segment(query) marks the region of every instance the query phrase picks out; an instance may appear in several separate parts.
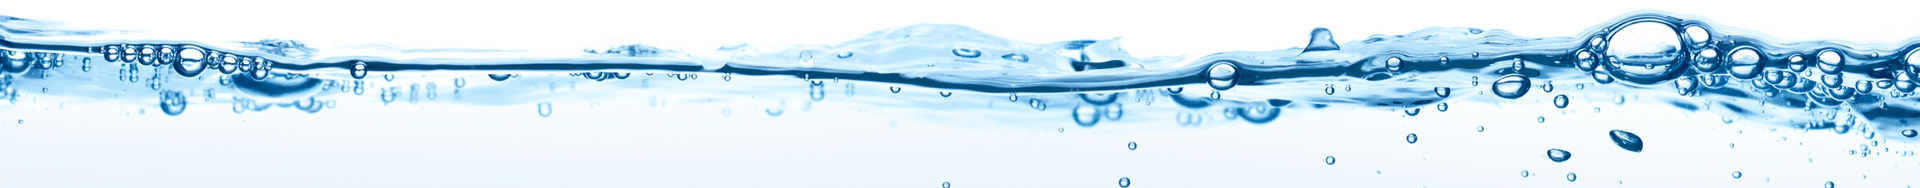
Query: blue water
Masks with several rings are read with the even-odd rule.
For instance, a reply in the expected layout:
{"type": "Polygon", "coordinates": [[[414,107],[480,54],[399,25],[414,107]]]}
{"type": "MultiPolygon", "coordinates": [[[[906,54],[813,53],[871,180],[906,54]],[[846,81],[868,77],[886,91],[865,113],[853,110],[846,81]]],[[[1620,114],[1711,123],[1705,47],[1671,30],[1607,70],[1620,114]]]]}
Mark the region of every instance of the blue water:
{"type": "MultiPolygon", "coordinates": [[[[1649,11],[1628,14],[1567,37],[1525,38],[1497,29],[1434,27],[1402,35],[1376,35],[1341,41],[1326,28],[1311,31],[1306,46],[1272,51],[1228,51],[1198,56],[1134,57],[1111,39],[1037,43],[1005,40],[961,25],[920,24],[882,30],[839,44],[762,47],[742,43],[702,53],[633,44],[563,56],[486,56],[520,51],[476,49],[413,49],[392,45],[358,45],[327,49],[288,39],[249,41],[83,40],[116,33],[44,28],[57,22],[7,17],[4,27],[0,117],[17,123],[1,128],[7,157],[15,185],[64,186],[114,185],[58,181],[85,173],[40,173],[92,163],[135,165],[79,167],[96,171],[170,172],[140,156],[172,156],[202,160],[224,156],[257,164],[213,164],[223,170],[181,172],[183,177],[316,171],[324,177],[412,168],[440,169],[397,174],[480,174],[468,179],[427,175],[421,182],[353,176],[333,186],[398,185],[467,185],[423,182],[469,181],[478,186],[546,185],[517,183],[608,179],[521,179],[529,166],[490,171],[489,165],[559,160],[593,164],[685,161],[709,166],[642,165],[591,175],[641,176],[648,181],[579,185],[732,187],[786,184],[720,181],[729,178],[806,177],[764,179],[771,182],[850,182],[849,177],[885,176],[865,184],[798,184],[828,187],[1109,187],[1188,187],[1253,186],[1275,175],[1307,187],[1598,186],[1653,187],[1687,186],[1898,187],[1920,184],[1920,158],[1914,158],[1920,99],[1913,96],[1920,70],[1920,39],[1859,44],[1839,41],[1775,41],[1758,32],[1717,25],[1703,17],[1649,11]],[[633,152],[673,151],[650,160],[591,157],[641,155],[593,149],[538,156],[467,161],[471,155],[553,151],[539,148],[605,141],[569,140],[582,136],[620,144],[675,143],[684,145],[633,152]],[[313,155],[360,156],[328,152],[283,155],[255,149],[220,147],[218,143],[255,142],[304,150],[357,151],[358,147],[431,143],[452,139],[410,156],[372,156],[343,161],[301,158],[313,155]],[[193,144],[124,148],[70,142],[165,142],[196,134],[193,144]],[[349,49],[394,55],[312,57],[320,51],[349,49]],[[794,142],[810,146],[779,147],[731,142],[794,142]],[[523,147],[488,140],[548,141],[523,147]],[[1027,171],[1077,175],[1048,177],[1001,171],[1027,171]],[[134,157],[83,154],[79,151],[127,153],[134,157]],[[846,171],[812,170],[850,166],[869,166],[846,171]],[[492,136],[442,135],[443,130],[492,136]],[[422,162],[433,167],[393,167],[422,162]],[[510,147],[449,150],[445,147],[510,147]],[[302,131],[341,137],[311,137],[302,131]],[[326,165],[301,166],[311,159],[326,165]]],[[[235,186],[225,179],[158,181],[151,186],[235,186]]],[[[272,181],[303,181],[302,175],[260,175],[272,181]]]]}

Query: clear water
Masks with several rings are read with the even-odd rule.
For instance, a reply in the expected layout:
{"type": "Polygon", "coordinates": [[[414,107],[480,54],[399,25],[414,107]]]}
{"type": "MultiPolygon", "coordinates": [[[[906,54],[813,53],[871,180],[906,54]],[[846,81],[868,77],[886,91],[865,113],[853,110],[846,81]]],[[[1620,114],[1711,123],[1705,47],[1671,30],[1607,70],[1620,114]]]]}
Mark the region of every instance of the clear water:
{"type": "Polygon", "coordinates": [[[116,32],[60,29],[54,21],[5,18],[0,117],[15,122],[0,129],[0,178],[14,186],[51,187],[138,185],[177,186],[250,186],[290,183],[315,186],[646,187],[1167,187],[1538,187],[1909,187],[1920,182],[1913,119],[1920,118],[1920,98],[1912,97],[1920,71],[1920,39],[1867,45],[1833,41],[1771,41],[1763,34],[1714,24],[1705,18],[1640,11],[1565,37],[1522,38],[1498,29],[1435,27],[1406,34],[1339,41],[1326,29],[1312,30],[1307,46],[1271,51],[1229,51],[1200,56],[1133,57],[1111,39],[1037,43],[1005,40],[961,25],[922,24],[882,30],[839,44],[763,47],[745,44],[694,53],[636,44],[555,56],[514,50],[405,48],[397,45],[359,45],[323,49],[284,39],[237,42],[89,40],[116,32]]]}

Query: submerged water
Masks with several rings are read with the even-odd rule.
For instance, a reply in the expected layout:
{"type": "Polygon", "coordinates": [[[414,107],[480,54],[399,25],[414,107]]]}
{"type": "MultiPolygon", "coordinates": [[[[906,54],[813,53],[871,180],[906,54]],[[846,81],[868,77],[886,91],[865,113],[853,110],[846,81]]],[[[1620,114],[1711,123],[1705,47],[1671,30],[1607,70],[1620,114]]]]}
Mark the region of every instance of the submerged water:
{"type": "MultiPolygon", "coordinates": [[[[320,185],[550,185],[557,180],[592,186],[1018,187],[1132,187],[1227,187],[1285,185],[1317,187],[1589,186],[1898,187],[1920,184],[1920,158],[1914,158],[1919,101],[1913,94],[1920,76],[1920,39],[1887,44],[1771,41],[1762,34],[1714,24],[1699,17],[1640,11],[1567,37],[1522,38],[1498,29],[1430,28],[1407,34],[1337,41],[1328,29],[1313,30],[1305,47],[1266,51],[1236,51],[1194,56],[1133,57],[1110,39],[1038,43],[1010,41],[959,25],[922,24],[882,30],[839,44],[763,48],[742,43],[708,52],[684,52],[637,44],[585,50],[577,55],[528,55],[518,50],[412,49],[386,43],[321,49],[281,39],[242,42],[85,40],[115,32],[56,28],[52,21],[6,18],[0,110],[17,125],[0,126],[8,176],[21,185],[113,185],[52,181],[104,170],[107,177],[243,176],[270,182],[304,182],[331,177],[355,180],[320,185]]],[[[227,179],[156,178],[147,185],[251,185],[227,179]]]]}

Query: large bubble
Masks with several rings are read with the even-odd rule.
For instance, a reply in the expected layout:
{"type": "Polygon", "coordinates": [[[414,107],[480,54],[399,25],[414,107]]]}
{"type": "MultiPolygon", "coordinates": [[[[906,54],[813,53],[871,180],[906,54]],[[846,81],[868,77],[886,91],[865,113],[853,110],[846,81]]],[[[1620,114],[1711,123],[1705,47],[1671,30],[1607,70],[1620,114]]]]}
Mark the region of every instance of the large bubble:
{"type": "Polygon", "coordinates": [[[1682,61],[1686,55],[1678,34],[1672,26],[1664,22],[1646,21],[1631,24],[1616,31],[1612,34],[1606,47],[1605,52],[1608,67],[1615,76],[1634,83],[1643,84],[1653,84],[1673,77],[1680,67],[1685,66],[1682,61]]]}

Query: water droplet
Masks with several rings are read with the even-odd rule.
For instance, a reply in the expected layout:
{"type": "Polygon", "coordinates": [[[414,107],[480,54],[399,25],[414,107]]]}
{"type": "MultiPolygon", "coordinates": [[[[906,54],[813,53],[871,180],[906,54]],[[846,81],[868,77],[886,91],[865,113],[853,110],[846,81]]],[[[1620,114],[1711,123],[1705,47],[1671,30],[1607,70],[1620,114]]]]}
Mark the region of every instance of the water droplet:
{"type": "Polygon", "coordinates": [[[957,47],[951,51],[952,53],[957,56],[965,58],[975,58],[980,56],[982,52],[976,49],[965,47],[957,47]]]}
{"type": "Polygon", "coordinates": [[[1640,152],[1644,145],[1641,139],[1636,134],[1622,130],[1616,130],[1610,130],[1610,136],[1613,142],[1620,147],[1629,151],[1640,152]]]}
{"type": "Polygon", "coordinates": [[[1569,172],[1566,177],[1569,182],[1574,182],[1577,178],[1577,176],[1573,173],[1569,172]]]}
{"type": "Polygon", "coordinates": [[[174,91],[164,91],[159,94],[161,95],[160,102],[160,107],[164,113],[170,116],[176,116],[182,113],[186,107],[187,103],[186,97],[182,93],[174,91]]]}
{"type": "Polygon", "coordinates": [[[1311,31],[1311,37],[1309,43],[1302,52],[1323,51],[1338,51],[1340,48],[1334,40],[1331,31],[1325,28],[1316,28],[1311,31]]]}
{"type": "Polygon", "coordinates": [[[1744,175],[1739,171],[1735,171],[1732,173],[1732,177],[1735,179],[1738,179],[1742,177],[1744,175]]]}
{"type": "Polygon", "coordinates": [[[353,78],[357,79],[361,79],[365,77],[368,72],[365,62],[355,61],[350,70],[350,74],[353,78]]]}
{"type": "Polygon", "coordinates": [[[1449,107],[1448,103],[1444,102],[1442,102],[1437,105],[1436,106],[1436,110],[1443,112],[1447,111],[1449,107]]]}
{"type": "Polygon", "coordinates": [[[1547,151],[1547,154],[1550,160],[1557,163],[1563,162],[1570,159],[1571,155],[1568,151],[1556,148],[1547,151]]]}
{"type": "Polygon", "coordinates": [[[1398,57],[1391,57],[1385,60],[1385,66],[1391,71],[1399,71],[1401,70],[1403,65],[1402,60],[1398,57]]]}
{"type": "Polygon", "coordinates": [[[1137,148],[1137,143],[1133,142],[1129,142],[1127,145],[1127,148],[1130,150],[1136,150],[1137,148]]]}
{"type": "Polygon", "coordinates": [[[550,102],[541,102],[537,104],[537,110],[538,114],[542,117],[549,117],[552,113],[552,106],[550,102]]]}
{"type": "Polygon", "coordinates": [[[1413,133],[1409,133],[1406,137],[1406,141],[1410,144],[1412,144],[1416,143],[1418,139],[1417,135],[1413,133]]]}
{"type": "Polygon", "coordinates": [[[1028,56],[1022,54],[1014,53],[1011,53],[1000,56],[1004,59],[1020,62],[1028,62],[1028,56]]]}
{"type": "Polygon", "coordinates": [[[1225,90],[1230,89],[1236,85],[1237,71],[1237,67],[1230,61],[1220,61],[1211,66],[1208,70],[1206,75],[1209,79],[1209,86],[1217,90],[1225,90]]]}
{"type": "Polygon", "coordinates": [[[1729,66],[1727,71],[1736,78],[1745,79],[1752,79],[1759,75],[1765,67],[1762,63],[1764,58],[1759,54],[1756,48],[1745,46],[1741,46],[1735,48],[1727,57],[1726,62],[1729,66]]]}
{"type": "Polygon", "coordinates": [[[1498,96],[1509,99],[1514,99],[1523,96],[1529,89],[1531,84],[1527,77],[1517,74],[1508,74],[1496,80],[1492,85],[1492,89],[1495,93],[1498,96]]]}
{"type": "Polygon", "coordinates": [[[1615,31],[1609,36],[1605,54],[1609,60],[1609,72],[1616,74],[1631,82],[1643,84],[1651,84],[1663,80],[1675,72],[1676,63],[1682,54],[1674,52],[1683,52],[1679,37],[1672,25],[1662,22],[1638,22],[1615,31]]]}
{"type": "Polygon", "coordinates": [[[1441,98],[1445,98],[1449,97],[1451,92],[1451,88],[1449,87],[1436,87],[1435,86],[1434,91],[1437,96],[1441,98]]]}
{"type": "Polygon", "coordinates": [[[1569,101],[1568,97],[1566,95],[1562,94],[1561,95],[1557,95],[1553,100],[1554,105],[1558,108],[1564,108],[1568,105],[1569,101]]]}
{"type": "Polygon", "coordinates": [[[1325,161],[1327,165],[1331,165],[1335,164],[1335,157],[1333,156],[1327,156],[1325,159],[1325,161]]]}
{"type": "Polygon", "coordinates": [[[1130,187],[1130,179],[1126,177],[1121,177],[1123,178],[1119,179],[1118,184],[1121,188],[1127,188],[1129,185],[1130,187]]]}
{"type": "Polygon", "coordinates": [[[493,80],[498,81],[503,81],[514,76],[511,74],[487,74],[487,76],[493,80]]]}
{"type": "Polygon", "coordinates": [[[1845,58],[1838,52],[1835,50],[1829,49],[1827,50],[1823,50],[1816,55],[1816,59],[1820,70],[1825,73],[1830,74],[1835,74],[1840,72],[1845,66],[1845,58]]]}

